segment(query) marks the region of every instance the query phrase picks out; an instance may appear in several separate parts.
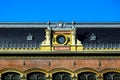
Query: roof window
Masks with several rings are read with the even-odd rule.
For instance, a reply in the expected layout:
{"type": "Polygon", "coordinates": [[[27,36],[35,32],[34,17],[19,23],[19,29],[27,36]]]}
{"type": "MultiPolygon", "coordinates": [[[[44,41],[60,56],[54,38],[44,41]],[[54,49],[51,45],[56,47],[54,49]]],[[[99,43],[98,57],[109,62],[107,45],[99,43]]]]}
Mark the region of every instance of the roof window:
{"type": "Polygon", "coordinates": [[[96,36],[93,32],[90,37],[90,40],[94,41],[95,39],[96,41],[96,36]]]}
{"type": "Polygon", "coordinates": [[[27,40],[33,40],[33,37],[30,32],[27,36],[27,40]]]}

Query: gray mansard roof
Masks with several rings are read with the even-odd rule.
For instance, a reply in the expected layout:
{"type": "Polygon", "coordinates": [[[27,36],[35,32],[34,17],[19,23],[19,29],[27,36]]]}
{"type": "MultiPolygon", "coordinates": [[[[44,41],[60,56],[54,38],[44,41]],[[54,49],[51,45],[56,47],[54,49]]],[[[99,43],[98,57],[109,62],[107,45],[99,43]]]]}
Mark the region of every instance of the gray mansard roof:
{"type": "Polygon", "coordinates": [[[42,41],[45,40],[45,29],[43,28],[0,28],[0,47],[17,47],[15,48],[24,47],[28,47],[35,48],[39,47],[42,41]],[[31,40],[27,40],[27,37],[30,33],[33,37],[33,39],[31,40]]]}
{"type": "MultiPolygon", "coordinates": [[[[42,41],[45,40],[45,30],[48,26],[48,23],[0,23],[0,47],[31,47],[31,48],[35,47],[35,48],[39,47],[42,41]],[[27,40],[27,37],[30,33],[33,37],[33,39],[31,40],[27,40]]],[[[76,24],[69,23],[65,23],[66,26],[74,25],[75,26],[77,31],[76,30],[76,35],[77,39],[81,41],[84,47],[90,48],[93,47],[101,47],[105,48],[105,47],[109,48],[113,47],[115,48],[120,47],[120,23],[74,23],[76,24]]],[[[58,23],[51,23],[50,26],[54,26],[58,23]]]]}
{"type": "MultiPolygon", "coordinates": [[[[0,28],[47,28],[48,24],[51,26],[55,26],[59,23],[55,22],[51,22],[53,23],[47,22],[0,22],[0,28]]],[[[67,22],[63,23],[67,25],[65,26],[69,26],[73,24],[74,24],[76,28],[120,28],[120,22],[86,22],[88,23],[84,22],[67,22]]]]}

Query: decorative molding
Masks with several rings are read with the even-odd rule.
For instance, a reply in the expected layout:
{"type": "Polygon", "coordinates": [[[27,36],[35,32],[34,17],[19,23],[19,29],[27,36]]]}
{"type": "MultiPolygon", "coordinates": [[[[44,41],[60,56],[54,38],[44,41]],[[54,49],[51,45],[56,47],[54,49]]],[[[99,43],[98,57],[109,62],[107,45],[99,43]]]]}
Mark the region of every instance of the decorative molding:
{"type": "Polygon", "coordinates": [[[120,68],[106,68],[100,71],[102,72],[100,73],[104,74],[110,72],[116,72],[120,73],[120,68]]]}
{"type": "Polygon", "coordinates": [[[0,70],[0,76],[5,73],[9,72],[13,72],[17,73],[21,75],[21,77],[25,76],[30,73],[34,72],[38,72],[43,73],[47,76],[45,77],[51,76],[55,73],[62,72],[70,73],[71,75],[71,77],[78,76],[78,74],[85,72],[91,72],[96,74],[98,78],[103,78],[103,75],[106,73],[111,72],[115,72],[120,73],[120,69],[118,68],[107,68],[103,69],[100,71],[93,68],[87,67],[85,68],[81,68],[74,71],[70,70],[71,69],[61,68],[56,68],[49,71],[43,70],[45,69],[35,68],[31,68],[24,71],[19,71],[21,70],[11,68],[7,68],[0,70]]]}
{"type": "Polygon", "coordinates": [[[65,68],[56,68],[49,71],[52,75],[53,74],[59,72],[67,72],[71,74],[74,72],[70,70],[65,68]]]}
{"type": "Polygon", "coordinates": [[[99,71],[93,68],[87,67],[86,68],[82,68],[75,70],[75,73],[78,74],[84,72],[92,72],[98,74],[99,72],[99,71]]]}
{"type": "Polygon", "coordinates": [[[49,72],[47,71],[46,70],[35,67],[33,68],[31,68],[24,71],[25,74],[28,74],[34,72],[40,72],[46,74],[49,72]]]}
{"type": "Polygon", "coordinates": [[[17,72],[15,73],[23,74],[23,71],[13,68],[5,68],[1,70],[0,69],[0,74],[3,74],[9,72],[17,72]]]}

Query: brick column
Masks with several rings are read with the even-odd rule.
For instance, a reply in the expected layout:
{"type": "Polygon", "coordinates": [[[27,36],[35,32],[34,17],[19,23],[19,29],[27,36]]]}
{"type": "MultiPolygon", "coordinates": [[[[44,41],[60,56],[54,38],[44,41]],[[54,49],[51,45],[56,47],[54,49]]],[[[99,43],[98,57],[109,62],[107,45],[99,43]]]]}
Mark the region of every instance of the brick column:
{"type": "Polygon", "coordinates": [[[21,78],[21,80],[27,80],[27,78],[24,74],[21,78]]]}
{"type": "Polygon", "coordinates": [[[97,80],[103,80],[103,76],[100,74],[97,76],[97,80]]]}
{"type": "Polygon", "coordinates": [[[98,77],[97,80],[103,80],[103,77],[98,77]]]}
{"type": "Polygon", "coordinates": [[[52,76],[48,75],[50,76],[46,77],[46,80],[52,80],[52,76]]]}
{"type": "Polygon", "coordinates": [[[0,80],[2,80],[1,77],[1,73],[0,76],[0,80]]]}
{"type": "Polygon", "coordinates": [[[78,80],[78,76],[75,76],[75,74],[72,78],[72,80],[78,80]]]}

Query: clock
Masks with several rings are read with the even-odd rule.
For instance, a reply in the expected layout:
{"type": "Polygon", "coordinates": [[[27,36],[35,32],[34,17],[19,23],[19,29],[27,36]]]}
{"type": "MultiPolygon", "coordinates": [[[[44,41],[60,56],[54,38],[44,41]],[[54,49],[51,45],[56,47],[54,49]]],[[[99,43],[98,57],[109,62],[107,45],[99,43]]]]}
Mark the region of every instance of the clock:
{"type": "Polygon", "coordinates": [[[65,36],[61,35],[59,35],[56,40],[58,40],[56,41],[60,44],[64,44],[66,41],[66,40],[65,36]]]}

